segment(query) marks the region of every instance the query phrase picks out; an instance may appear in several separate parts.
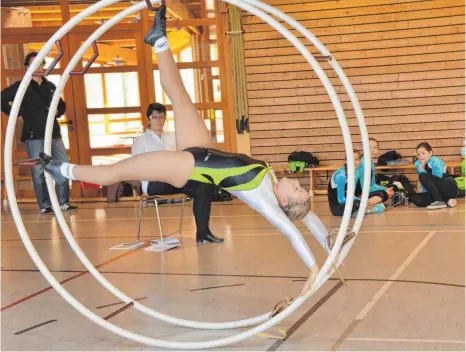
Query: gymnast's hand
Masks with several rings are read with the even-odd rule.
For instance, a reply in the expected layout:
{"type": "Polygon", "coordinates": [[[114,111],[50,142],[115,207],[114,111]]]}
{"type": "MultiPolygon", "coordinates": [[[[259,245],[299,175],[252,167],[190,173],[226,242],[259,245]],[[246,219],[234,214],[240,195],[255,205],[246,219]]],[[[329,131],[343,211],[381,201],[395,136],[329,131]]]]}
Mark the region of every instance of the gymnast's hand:
{"type": "Polygon", "coordinates": [[[306,295],[306,294],[311,288],[319,272],[319,268],[315,262],[311,267],[310,269],[310,273],[309,277],[304,286],[300,294],[302,296],[306,295]]]}

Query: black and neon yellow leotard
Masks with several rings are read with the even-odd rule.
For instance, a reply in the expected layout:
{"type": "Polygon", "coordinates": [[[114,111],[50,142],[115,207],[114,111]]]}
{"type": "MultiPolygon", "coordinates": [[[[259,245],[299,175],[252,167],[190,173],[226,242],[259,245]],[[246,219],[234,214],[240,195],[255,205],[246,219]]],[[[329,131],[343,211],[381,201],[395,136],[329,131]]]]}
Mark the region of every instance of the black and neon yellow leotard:
{"type": "Polygon", "coordinates": [[[244,191],[253,189],[258,187],[265,175],[271,168],[267,162],[255,159],[243,154],[230,153],[208,148],[197,148],[189,148],[185,150],[193,155],[195,162],[195,166],[188,182],[192,184],[198,182],[203,183],[214,184],[228,191],[244,191]]]}

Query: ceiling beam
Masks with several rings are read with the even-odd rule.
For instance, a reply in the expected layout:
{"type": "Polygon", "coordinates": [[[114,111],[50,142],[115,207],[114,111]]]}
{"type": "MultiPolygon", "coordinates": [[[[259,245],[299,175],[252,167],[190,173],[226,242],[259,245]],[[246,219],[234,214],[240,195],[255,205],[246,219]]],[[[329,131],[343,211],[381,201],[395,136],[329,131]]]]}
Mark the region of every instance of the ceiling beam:
{"type": "MultiPolygon", "coordinates": [[[[125,61],[124,65],[137,65],[137,52],[131,48],[127,48],[124,46],[135,46],[136,44],[135,40],[129,39],[131,40],[122,40],[98,41],[99,58],[95,62],[102,64],[106,64],[118,57],[125,61]]],[[[191,45],[191,36],[187,33],[183,31],[172,31],[167,34],[171,49],[174,54],[178,53],[191,45]]],[[[30,51],[39,51],[43,48],[43,43],[31,43],[27,45],[30,51]]],[[[93,50],[92,47],[87,49],[83,56],[84,61],[89,60],[93,55],[93,50]]],[[[58,53],[54,47],[48,55],[48,56],[53,57],[58,53]]],[[[153,63],[156,63],[155,58],[153,63]]]]}
{"type": "MultiPolygon", "coordinates": [[[[184,4],[179,0],[166,0],[167,10],[168,13],[174,17],[178,19],[183,20],[194,18],[193,14],[192,13],[185,4],[184,4]]],[[[201,35],[201,32],[197,27],[193,26],[189,26],[190,30],[198,35],[201,35]]]]}
{"type": "MultiPolygon", "coordinates": [[[[99,55],[98,59],[95,61],[101,64],[105,64],[113,60],[118,57],[125,61],[125,65],[137,65],[137,54],[135,50],[124,48],[119,47],[118,45],[112,44],[99,43],[98,45],[99,55]]],[[[86,61],[90,59],[93,55],[93,50],[91,46],[84,54],[82,58],[86,61]]],[[[42,48],[43,44],[36,44],[32,43],[28,44],[28,48],[33,51],[38,51],[42,48]]],[[[56,56],[56,51],[54,48],[47,56],[56,56]]]]}

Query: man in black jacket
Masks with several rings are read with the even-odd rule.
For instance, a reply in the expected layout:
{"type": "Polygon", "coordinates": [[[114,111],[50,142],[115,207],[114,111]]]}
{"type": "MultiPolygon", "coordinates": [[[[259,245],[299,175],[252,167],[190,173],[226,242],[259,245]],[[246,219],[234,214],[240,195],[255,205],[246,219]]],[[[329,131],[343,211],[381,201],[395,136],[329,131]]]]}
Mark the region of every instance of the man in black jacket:
{"type": "MultiPolygon", "coordinates": [[[[18,116],[22,117],[23,125],[21,140],[26,144],[26,148],[29,158],[37,158],[44,149],[44,142],[47,117],[50,104],[56,88],[54,84],[45,78],[33,76],[24,96],[18,116]]],[[[39,165],[32,168],[32,178],[37,201],[42,214],[54,214],[46,185],[43,169],[39,165]]],[[[55,118],[54,122],[52,140],[52,155],[59,160],[67,162],[68,160],[67,152],[62,139],[59,124],[55,118]]],[[[11,110],[11,106],[19,87],[21,80],[6,88],[1,93],[1,109],[4,114],[9,115],[11,110]]],[[[75,210],[78,208],[69,204],[69,185],[55,187],[62,210],[67,211],[75,210]]],[[[26,70],[38,54],[37,52],[31,52],[25,57],[24,66],[26,70]]],[[[65,113],[66,105],[61,98],[58,107],[56,117],[57,119],[65,113]]],[[[44,70],[45,61],[39,68],[40,72],[44,70]]]]}

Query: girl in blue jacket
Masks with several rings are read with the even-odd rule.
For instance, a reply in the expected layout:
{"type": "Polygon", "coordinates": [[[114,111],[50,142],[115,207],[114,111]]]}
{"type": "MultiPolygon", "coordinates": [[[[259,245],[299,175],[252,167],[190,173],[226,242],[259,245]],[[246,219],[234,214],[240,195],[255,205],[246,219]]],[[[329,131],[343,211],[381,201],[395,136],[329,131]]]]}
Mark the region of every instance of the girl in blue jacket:
{"type": "Polygon", "coordinates": [[[411,201],[416,205],[420,207],[427,207],[427,209],[432,210],[450,207],[455,207],[457,203],[456,199],[459,193],[459,190],[453,178],[447,174],[446,165],[439,157],[433,155],[432,147],[426,142],[421,142],[416,148],[417,159],[414,165],[419,176],[419,180],[422,186],[422,192],[411,197],[411,201]]]}
{"type": "MultiPolygon", "coordinates": [[[[328,186],[328,200],[330,209],[333,215],[338,216],[343,216],[347,194],[347,170],[346,165],[339,169],[333,174],[328,186]]],[[[383,212],[385,208],[383,204],[375,204],[376,203],[380,203],[379,195],[376,192],[369,195],[368,204],[374,203],[374,205],[368,206],[366,213],[368,214],[372,213],[373,214],[383,212]]],[[[359,194],[362,192],[359,182],[359,178],[363,176],[358,171],[361,161],[361,154],[358,150],[354,150],[354,159],[356,171],[355,178],[356,189],[354,193],[359,194]]],[[[353,194],[354,199],[352,213],[354,216],[360,207],[360,199],[353,194]]]]}
{"type": "MultiPolygon", "coordinates": [[[[369,192],[369,198],[367,206],[369,210],[374,208],[376,213],[383,212],[385,209],[384,203],[388,202],[393,196],[394,192],[393,188],[389,188],[378,185],[375,180],[375,165],[374,160],[377,160],[379,151],[378,146],[378,141],[371,137],[369,140],[371,151],[371,174],[369,192]]],[[[362,190],[364,185],[364,159],[366,156],[364,155],[358,168],[357,167],[357,171],[360,189],[362,190]]]]}

